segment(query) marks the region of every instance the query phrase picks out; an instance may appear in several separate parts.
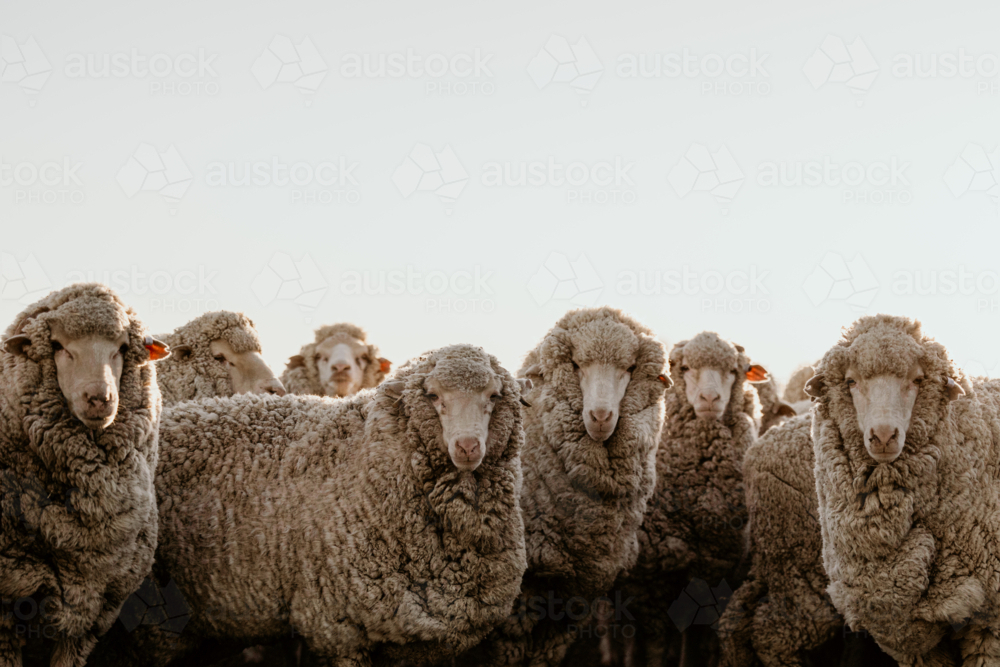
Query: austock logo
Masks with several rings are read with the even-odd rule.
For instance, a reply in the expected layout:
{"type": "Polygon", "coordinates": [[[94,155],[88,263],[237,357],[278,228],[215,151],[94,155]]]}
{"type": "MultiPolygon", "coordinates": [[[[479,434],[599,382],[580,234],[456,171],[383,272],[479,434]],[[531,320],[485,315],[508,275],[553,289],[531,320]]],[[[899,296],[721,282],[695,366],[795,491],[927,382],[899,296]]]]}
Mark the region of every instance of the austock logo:
{"type": "MultiPolygon", "coordinates": [[[[704,145],[696,143],[691,145],[683,157],[670,171],[668,179],[676,194],[682,198],[694,192],[702,192],[712,195],[721,204],[728,206],[744,181],[744,174],[725,145],[713,153],[704,145]]],[[[723,207],[723,214],[728,213],[728,209],[723,207]]]]}
{"type": "MultiPolygon", "coordinates": [[[[803,66],[803,72],[813,87],[817,90],[829,83],[843,83],[855,96],[860,96],[870,88],[879,71],[879,65],[861,37],[857,37],[848,45],[839,37],[829,34],[803,66]]],[[[859,98],[856,105],[861,106],[864,102],[859,98]]]]}
{"type": "MultiPolygon", "coordinates": [[[[327,73],[328,67],[311,40],[307,36],[298,44],[294,44],[291,39],[283,35],[276,35],[252,65],[251,72],[263,89],[267,89],[277,83],[291,83],[304,95],[309,96],[315,95],[327,73]]],[[[311,100],[307,99],[306,106],[310,106],[311,100]]]]}
{"type": "Polygon", "coordinates": [[[298,306],[306,323],[311,322],[313,314],[328,290],[328,283],[309,254],[303,255],[301,259],[295,260],[289,255],[283,252],[276,252],[251,283],[251,289],[263,307],[275,301],[291,301],[298,306]]]}
{"type": "Polygon", "coordinates": [[[718,630],[718,622],[732,597],[733,591],[725,579],[721,580],[717,586],[712,587],[705,581],[699,578],[693,578],[668,609],[668,616],[679,631],[683,632],[693,625],[706,625],[718,630]]]}
{"type": "MultiPolygon", "coordinates": [[[[30,36],[23,44],[18,44],[15,38],[7,35],[0,35],[0,82],[16,84],[27,94],[33,96],[37,95],[46,82],[52,70],[51,65],[34,38],[30,36]]],[[[34,99],[29,103],[34,106],[34,99]]]]}
{"type": "MultiPolygon", "coordinates": [[[[603,65],[585,37],[581,36],[577,42],[571,45],[565,37],[553,34],[528,65],[528,74],[540,90],[552,84],[566,83],[582,95],[589,94],[595,87],[604,69],[603,65]]],[[[581,99],[581,104],[586,107],[587,99],[581,99]]]]}
{"type": "Polygon", "coordinates": [[[416,192],[433,192],[446,206],[446,213],[451,214],[453,204],[463,191],[468,180],[468,174],[450,146],[446,145],[439,153],[426,144],[418,143],[404,160],[393,172],[392,179],[403,198],[408,198],[416,192]]]}
{"type": "MultiPolygon", "coordinates": [[[[185,194],[193,179],[193,175],[173,144],[169,145],[166,151],[161,153],[153,145],[144,143],[139,145],[134,153],[118,171],[116,179],[126,196],[130,199],[140,192],[157,192],[168,202],[177,203],[185,194]]],[[[171,208],[171,214],[176,213],[176,208],[171,208]]]]}

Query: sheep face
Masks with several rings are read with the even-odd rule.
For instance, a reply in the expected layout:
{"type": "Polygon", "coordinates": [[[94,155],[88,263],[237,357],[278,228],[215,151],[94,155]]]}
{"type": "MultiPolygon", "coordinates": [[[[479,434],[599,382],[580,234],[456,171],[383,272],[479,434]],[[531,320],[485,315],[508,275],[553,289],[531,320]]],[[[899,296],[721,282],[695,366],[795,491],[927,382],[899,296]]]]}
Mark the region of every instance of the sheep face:
{"type": "Polygon", "coordinates": [[[368,353],[368,346],[356,339],[342,336],[328,338],[316,346],[315,359],[320,381],[327,395],[343,397],[352,395],[361,389],[365,370],[371,362],[368,353]]]}
{"type": "Polygon", "coordinates": [[[672,350],[669,358],[671,375],[680,380],[683,385],[686,399],[693,409],[697,418],[709,420],[720,420],[724,418],[738,383],[741,388],[743,380],[753,383],[767,382],[768,375],[764,367],[749,363],[743,348],[724,339],[714,332],[702,332],[690,340],[679,343],[672,350]]]}
{"type": "Polygon", "coordinates": [[[452,462],[459,470],[474,471],[485,458],[491,416],[495,405],[501,397],[502,385],[500,378],[490,372],[484,386],[478,387],[463,386],[459,388],[447,386],[442,379],[432,374],[424,382],[425,396],[432,404],[441,422],[443,439],[452,462]]]}
{"type": "Polygon", "coordinates": [[[74,416],[90,429],[106,428],[112,424],[117,414],[119,398],[119,388],[123,366],[123,357],[129,346],[128,332],[124,331],[113,337],[94,335],[75,337],[69,335],[54,321],[50,326],[51,340],[59,387],[67,401],[74,416]]]}
{"type": "Polygon", "coordinates": [[[629,384],[634,366],[623,368],[611,363],[594,363],[579,365],[574,362],[574,366],[579,378],[583,399],[583,421],[588,434],[596,442],[605,442],[614,432],[618,422],[620,403],[629,384]]]}
{"type": "Polygon", "coordinates": [[[924,372],[919,363],[913,363],[905,375],[886,374],[873,377],[864,377],[857,367],[850,365],[845,375],[845,383],[849,389],[867,452],[878,463],[894,461],[902,452],[905,442],[905,438],[921,383],[924,381],[924,372]]]}
{"type": "Polygon", "coordinates": [[[728,369],[709,367],[699,368],[682,365],[680,369],[684,376],[686,395],[688,401],[694,409],[698,419],[717,420],[721,419],[730,400],[737,373],[736,367],[728,369]]]}
{"type": "Polygon", "coordinates": [[[230,379],[232,394],[250,393],[284,395],[285,391],[281,381],[277,379],[259,352],[255,351],[236,352],[231,344],[222,338],[210,342],[210,351],[213,359],[224,367],[230,379]]]}

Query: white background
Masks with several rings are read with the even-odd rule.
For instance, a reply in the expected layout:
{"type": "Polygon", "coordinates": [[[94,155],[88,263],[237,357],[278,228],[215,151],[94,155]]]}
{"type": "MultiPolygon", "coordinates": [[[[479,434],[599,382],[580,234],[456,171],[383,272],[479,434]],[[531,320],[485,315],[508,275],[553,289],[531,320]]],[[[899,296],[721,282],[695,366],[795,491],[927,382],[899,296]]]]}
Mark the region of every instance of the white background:
{"type": "Polygon", "coordinates": [[[277,373],[320,323],[354,321],[397,364],[428,349],[455,342],[480,343],[515,371],[523,356],[572,304],[566,295],[625,308],[671,343],[710,328],[737,341],[783,380],[794,367],[819,357],[859,313],[884,312],[914,316],[974,373],[998,369],[997,193],[1000,153],[975,180],[951,169],[970,144],[992,154],[1000,140],[999,7],[996,3],[836,2],[823,9],[798,3],[506,2],[502,3],[288,2],[53,3],[6,0],[0,10],[0,32],[19,46],[34,38],[46,60],[30,67],[52,70],[40,87],[22,78],[8,48],[0,91],[0,256],[4,257],[0,319],[5,324],[37,295],[81,276],[145,275],[121,294],[156,331],[170,330],[210,307],[246,311],[261,330],[265,356],[277,373]],[[210,165],[274,160],[285,164],[358,163],[346,188],[306,185],[297,196],[342,197],[340,203],[295,203],[296,187],[212,186],[210,165]],[[631,181],[612,186],[486,186],[482,176],[492,163],[548,162],[622,162],[631,181]],[[760,182],[765,163],[889,164],[894,158],[904,171],[897,184],[766,185],[760,182]],[[469,179],[454,202],[422,190],[404,197],[392,176],[417,144],[453,151],[469,179]],[[487,63],[480,76],[345,77],[342,67],[354,57],[376,60],[409,50],[422,57],[480,53],[487,63]],[[486,283],[477,294],[347,294],[349,272],[408,271],[452,278],[479,270],[486,283]],[[191,173],[190,187],[174,202],[155,191],[128,192],[116,178],[142,143],[164,153],[172,144],[191,173]],[[313,94],[256,76],[252,68],[277,35],[312,43],[327,69],[313,94]],[[729,151],[744,178],[731,202],[675,185],[668,176],[695,144],[729,151]],[[202,50],[211,60],[204,76],[74,76],[67,64],[132,51],[167,63],[202,50]],[[753,75],[623,77],[621,58],[684,53],[704,64],[756,52],[763,68],[753,75]],[[253,287],[277,253],[312,259],[327,289],[313,308],[253,287]],[[587,45],[604,68],[584,92],[566,82],[545,80],[543,49],[554,35],[587,45]],[[816,50],[836,42],[863,48],[878,66],[877,76],[858,88],[816,72],[816,50]],[[681,272],[686,269],[710,281],[690,294],[623,294],[623,272],[681,272]],[[910,58],[923,68],[961,50],[973,58],[969,74],[900,77],[893,67],[910,58]],[[569,282],[553,293],[543,285],[559,257],[591,266],[590,284],[569,282]],[[68,185],[8,182],[50,162],[78,164],[68,185]],[[753,270],[760,278],[755,294],[712,293],[715,273],[736,280],[753,270]],[[863,267],[832,288],[821,269],[860,256],[863,267]],[[938,287],[929,294],[908,293],[897,284],[902,271],[928,286],[937,274],[938,287]],[[949,294],[939,277],[963,270],[969,294],[949,294]],[[186,295],[186,273],[201,270],[209,283],[186,295]],[[168,290],[158,295],[146,282],[155,271],[168,290]]]}

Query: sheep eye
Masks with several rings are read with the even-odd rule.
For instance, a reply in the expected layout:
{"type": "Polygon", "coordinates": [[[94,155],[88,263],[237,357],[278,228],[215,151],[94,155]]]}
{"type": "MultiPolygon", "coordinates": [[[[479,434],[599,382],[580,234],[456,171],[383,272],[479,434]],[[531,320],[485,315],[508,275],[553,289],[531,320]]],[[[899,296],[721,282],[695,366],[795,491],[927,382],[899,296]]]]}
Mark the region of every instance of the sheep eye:
{"type": "Polygon", "coordinates": [[[55,340],[51,340],[51,345],[53,352],[57,352],[64,349],[62,344],[55,340]]]}
{"type": "Polygon", "coordinates": [[[848,387],[852,387],[856,385],[856,381],[852,378],[848,378],[846,381],[848,387]]]}
{"type": "Polygon", "coordinates": [[[574,370],[579,370],[580,368],[580,367],[576,362],[571,360],[572,365],[574,370]]]}
{"type": "Polygon", "coordinates": [[[498,393],[494,393],[490,396],[490,400],[496,402],[494,401],[498,401],[501,397],[502,396],[498,393]]]}
{"type": "Polygon", "coordinates": [[[627,369],[627,373],[632,374],[634,373],[637,367],[636,365],[632,365],[627,369]]]}
{"type": "Polygon", "coordinates": [[[681,372],[686,372],[691,369],[688,366],[684,365],[683,364],[680,368],[681,372]]]}
{"type": "Polygon", "coordinates": [[[915,384],[919,385],[923,382],[924,378],[922,377],[916,377],[918,378],[914,378],[913,381],[915,384]]]}
{"type": "Polygon", "coordinates": [[[220,362],[221,363],[227,362],[225,356],[220,354],[221,355],[215,355],[214,358],[215,360],[220,362]]]}
{"type": "Polygon", "coordinates": [[[127,343],[123,343],[120,347],[118,351],[124,357],[130,347],[127,343]]]}
{"type": "Polygon", "coordinates": [[[436,401],[439,397],[435,394],[431,393],[427,393],[426,395],[425,393],[425,397],[432,401],[436,401]]]}

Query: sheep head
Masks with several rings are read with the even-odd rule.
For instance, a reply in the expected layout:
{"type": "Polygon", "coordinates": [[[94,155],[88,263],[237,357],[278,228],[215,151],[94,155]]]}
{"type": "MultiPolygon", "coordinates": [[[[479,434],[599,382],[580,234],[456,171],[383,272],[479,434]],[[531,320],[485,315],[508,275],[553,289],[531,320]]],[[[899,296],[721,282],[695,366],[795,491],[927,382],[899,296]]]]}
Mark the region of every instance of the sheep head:
{"type": "Polygon", "coordinates": [[[137,345],[133,338],[138,338],[129,311],[116,298],[108,298],[98,285],[88,294],[86,285],[78,287],[83,294],[56,307],[42,306],[20,318],[11,336],[4,341],[3,348],[6,353],[28,357],[37,363],[49,356],[54,367],[58,386],[73,416],[90,429],[106,429],[114,422],[118,412],[123,369],[128,362],[138,365],[170,356],[166,345],[148,336],[142,337],[137,345]],[[133,348],[144,349],[142,353],[133,352],[133,348]]]}
{"type": "MultiPolygon", "coordinates": [[[[768,375],[763,367],[750,363],[742,347],[725,340],[713,332],[702,332],[690,340],[679,343],[672,349],[669,356],[670,372],[675,381],[683,387],[688,402],[699,419],[721,420],[727,412],[734,394],[734,387],[742,386],[743,380],[754,383],[767,381],[768,375]]],[[[741,401],[743,392],[736,392],[741,401]]]]}
{"type": "Polygon", "coordinates": [[[840,406],[847,416],[839,424],[843,436],[860,435],[867,453],[876,463],[891,463],[903,453],[907,435],[913,425],[913,416],[919,400],[929,404],[943,397],[950,402],[966,392],[953,376],[954,371],[941,345],[921,336],[919,323],[905,318],[878,315],[859,319],[847,332],[843,341],[828,352],[815,375],[806,383],[805,392],[811,396],[840,406]]]}
{"type": "MultiPolygon", "coordinates": [[[[347,323],[320,326],[315,332],[315,340],[289,359],[286,372],[299,368],[305,369],[310,392],[333,397],[344,397],[353,395],[362,389],[377,386],[389,372],[392,365],[390,361],[379,356],[377,347],[365,342],[366,334],[360,327],[347,323]]],[[[304,390],[293,382],[289,388],[292,392],[304,390]]]]}

